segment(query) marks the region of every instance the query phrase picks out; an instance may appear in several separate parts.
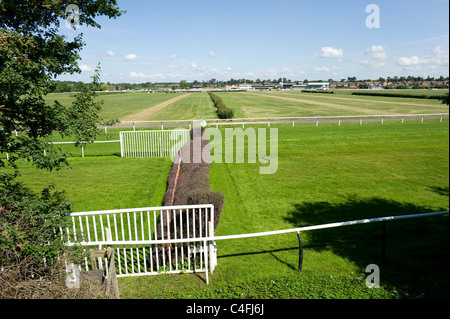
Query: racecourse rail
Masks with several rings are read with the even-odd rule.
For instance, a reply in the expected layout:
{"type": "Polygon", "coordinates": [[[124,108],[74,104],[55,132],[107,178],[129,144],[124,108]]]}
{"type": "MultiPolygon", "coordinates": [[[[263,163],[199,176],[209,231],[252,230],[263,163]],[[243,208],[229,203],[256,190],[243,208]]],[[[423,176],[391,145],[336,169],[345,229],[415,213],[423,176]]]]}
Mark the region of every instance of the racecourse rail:
{"type": "MultiPolygon", "coordinates": [[[[295,123],[308,123],[315,122],[317,126],[322,121],[330,122],[331,121],[338,121],[339,125],[340,125],[342,121],[359,121],[362,126],[363,120],[368,120],[373,121],[378,119],[381,120],[381,124],[383,124],[385,120],[401,120],[403,124],[405,119],[419,119],[423,122],[425,118],[440,118],[442,123],[444,117],[449,117],[449,113],[434,113],[432,114],[409,114],[387,115],[366,115],[344,116],[325,116],[303,117],[271,117],[249,118],[217,119],[205,119],[206,124],[210,126],[216,125],[217,129],[219,125],[241,125],[245,128],[245,124],[266,124],[270,127],[271,124],[291,124],[295,127],[295,123]]],[[[183,124],[189,126],[190,129],[193,123],[199,123],[203,120],[160,120],[161,121],[124,121],[119,124],[131,124],[134,131],[137,128],[136,124],[142,124],[148,127],[158,127],[160,126],[163,131],[165,125],[183,124]]],[[[104,126],[105,132],[108,126],[104,126]]]]}
{"type": "MultiPolygon", "coordinates": [[[[206,220],[208,226],[204,236],[193,238],[170,239],[170,235],[167,239],[160,239],[150,240],[133,240],[130,229],[130,237],[126,240],[119,240],[117,231],[116,234],[116,240],[113,240],[111,235],[106,241],[103,234],[103,241],[91,241],[79,243],[83,246],[111,247],[115,246],[119,253],[119,246],[131,246],[131,251],[150,246],[151,251],[151,245],[169,245],[186,244],[195,245],[195,243],[202,244],[199,248],[200,256],[204,255],[204,266],[197,270],[206,274],[206,283],[209,283],[208,272],[213,272],[217,262],[216,241],[251,238],[278,235],[292,233],[297,233],[299,244],[299,271],[302,271],[303,259],[303,248],[300,233],[307,231],[311,231],[364,224],[383,222],[383,260],[385,256],[385,230],[386,222],[390,221],[448,215],[450,211],[392,216],[357,220],[331,223],[280,230],[252,233],[217,236],[214,235],[213,215],[214,206],[210,205],[196,206],[144,208],[129,210],[122,210],[67,214],[68,217],[72,217],[74,224],[74,234],[75,232],[75,218],[78,217],[81,224],[81,217],[89,215],[93,216],[98,215],[104,215],[108,216],[111,214],[133,212],[136,216],[136,212],[149,212],[158,210],[162,213],[174,209],[186,209],[203,207],[202,208],[211,208],[210,214],[205,212],[204,216],[206,217],[211,214],[210,220],[206,220]]],[[[161,270],[149,272],[134,271],[134,266],[133,270],[124,274],[120,273],[118,277],[125,276],[138,276],[165,273],[161,270]]],[[[171,267],[169,273],[182,272],[186,271],[181,270],[173,271],[171,267]]],[[[135,220],[136,239],[138,236],[135,215],[135,220]]],[[[142,229],[142,239],[144,236],[143,225],[140,225],[142,229]]],[[[156,212],[153,217],[156,225],[156,212]]],[[[75,245],[73,241],[67,245],[75,245]]],[[[168,224],[166,229],[170,230],[168,224]]],[[[120,268],[120,259],[119,261],[119,270],[120,268]]],[[[124,254],[126,261],[126,254],[124,254]]]]}
{"type": "MultiPolygon", "coordinates": [[[[426,118],[440,118],[440,122],[449,117],[449,113],[434,113],[432,114],[410,114],[388,115],[367,115],[345,116],[326,116],[304,117],[272,117],[250,118],[228,119],[183,120],[171,120],[149,121],[123,121],[118,124],[132,124],[131,128],[135,131],[136,127],[160,127],[163,131],[165,125],[175,127],[183,124],[191,129],[195,122],[199,124],[204,121],[206,125],[219,127],[219,125],[241,125],[244,129],[246,124],[267,124],[268,128],[272,124],[292,124],[293,127],[297,123],[315,123],[318,127],[320,122],[333,122],[337,121],[340,127],[342,121],[359,121],[359,125],[363,125],[363,121],[371,121],[380,120],[382,125],[387,120],[401,120],[402,125],[406,119],[420,119],[423,124],[426,118]],[[141,126],[135,124],[144,124],[141,126]]],[[[109,141],[95,141],[94,144],[109,143],[120,143],[120,140],[113,140],[109,141]]],[[[49,144],[57,145],[72,144],[78,144],[75,142],[50,142],[49,144]]],[[[80,142],[81,146],[82,156],[84,159],[84,144],[90,144],[87,142],[80,142]]],[[[104,128],[106,134],[108,130],[108,126],[100,123],[98,125],[104,128]]],[[[118,128],[125,128],[128,126],[115,126],[118,128]]],[[[9,154],[6,153],[7,160],[9,160],[9,154]]],[[[14,131],[17,137],[18,131],[14,131]]]]}

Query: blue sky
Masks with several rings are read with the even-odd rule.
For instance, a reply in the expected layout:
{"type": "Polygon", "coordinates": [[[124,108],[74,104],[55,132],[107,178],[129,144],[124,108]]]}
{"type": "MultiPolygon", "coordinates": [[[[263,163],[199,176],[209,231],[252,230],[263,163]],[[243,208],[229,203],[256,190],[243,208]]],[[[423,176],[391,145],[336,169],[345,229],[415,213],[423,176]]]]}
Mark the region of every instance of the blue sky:
{"type": "Polygon", "coordinates": [[[342,0],[338,1],[274,0],[219,1],[215,0],[178,0],[164,1],[118,0],[119,7],[128,13],[116,19],[99,18],[102,29],[80,27],[75,31],[62,26],[61,31],[70,37],[83,32],[86,45],[81,53],[82,59],[79,63],[83,72],[79,74],[60,76],[60,80],[89,81],[97,64],[101,63],[103,82],[129,82],[133,83],[208,80],[214,78],[218,80],[241,79],[276,79],[285,77],[294,80],[338,80],[355,76],[360,79],[407,75],[434,76],[449,76],[449,0],[342,0]],[[375,13],[366,9],[371,3],[379,7],[379,28],[368,28],[365,21],[375,13]]]}

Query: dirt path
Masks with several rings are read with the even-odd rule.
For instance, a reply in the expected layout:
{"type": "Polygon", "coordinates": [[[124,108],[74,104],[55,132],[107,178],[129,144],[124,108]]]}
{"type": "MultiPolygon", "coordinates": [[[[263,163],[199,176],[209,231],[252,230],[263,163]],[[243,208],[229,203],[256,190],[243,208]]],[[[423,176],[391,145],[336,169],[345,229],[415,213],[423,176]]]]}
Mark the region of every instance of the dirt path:
{"type": "Polygon", "coordinates": [[[128,115],[120,119],[121,122],[128,121],[144,121],[149,119],[153,115],[159,111],[172,104],[190,95],[188,94],[183,94],[167,101],[161,103],[150,107],[146,109],[133,114],[128,115]]]}
{"type": "MultiPolygon", "coordinates": [[[[259,94],[245,93],[250,95],[261,96],[278,99],[290,101],[299,102],[312,105],[316,105],[335,108],[344,110],[357,112],[362,114],[371,115],[381,115],[379,110],[373,110],[361,107],[357,107],[345,105],[315,101],[307,100],[296,98],[283,97],[271,95],[263,95],[259,94]]],[[[385,110],[381,112],[387,115],[394,115],[394,113],[385,110]]]]}

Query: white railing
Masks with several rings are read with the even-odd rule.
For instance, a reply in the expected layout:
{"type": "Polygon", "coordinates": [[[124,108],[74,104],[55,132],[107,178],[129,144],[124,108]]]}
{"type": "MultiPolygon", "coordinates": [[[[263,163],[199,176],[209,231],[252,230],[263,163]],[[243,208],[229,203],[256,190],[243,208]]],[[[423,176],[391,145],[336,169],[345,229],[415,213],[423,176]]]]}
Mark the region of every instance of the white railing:
{"type": "MultiPolygon", "coordinates": [[[[206,272],[206,282],[209,283],[208,271],[212,273],[217,263],[216,241],[259,237],[293,233],[297,233],[299,241],[299,269],[302,270],[303,256],[303,251],[300,232],[373,223],[447,215],[450,211],[382,217],[340,222],[281,230],[232,235],[214,236],[214,207],[210,205],[196,205],[192,206],[181,206],[148,208],[68,214],[73,221],[73,229],[66,229],[66,233],[75,241],[68,241],[68,246],[77,244],[87,247],[115,247],[117,254],[116,266],[119,270],[118,277],[152,275],[163,273],[206,272]],[[202,225],[208,225],[204,230],[202,225]],[[162,222],[159,223],[157,214],[162,222]],[[181,232],[174,231],[181,228],[181,232]]],[[[385,235],[383,231],[383,253],[385,244],[385,235]]],[[[86,258],[85,269],[90,269],[86,258]]]]}
{"type": "Polygon", "coordinates": [[[126,131],[120,132],[121,157],[141,158],[162,157],[174,157],[181,148],[190,138],[190,132],[187,130],[168,130],[164,131],[126,131]]]}
{"type": "MultiPolygon", "coordinates": [[[[190,205],[188,206],[174,206],[75,213],[67,214],[72,220],[72,226],[62,230],[68,237],[67,245],[71,246],[80,245],[86,249],[93,248],[101,250],[105,247],[114,247],[116,254],[116,261],[117,277],[152,275],[163,273],[180,273],[205,272],[207,282],[209,281],[208,272],[213,272],[216,262],[215,244],[207,238],[214,238],[214,205],[190,205]]],[[[83,267],[87,271],[91,270],[90,260],[86,257],[83,267]]]]}
{"type": "MultiPolygon", "coordinates": [[[[449,117],[449,113],[433,113],[429,114],[409,114],[387,115],[366,115],[344,116],[327,116],[297,117],[271,117],[249,118],[217,119],[205,119],[204,121],[210,126],[215,126],[218,128],[219,125],[240,125],[244,126],[247,124],[266,124],[270,127],[271,124],[292,124],[293,126],[297,123],[316,123],[334,121],[338,122],[339,124],[344,121],[359,121],[361,125],[366,120],[374,120],[379,119],[383,125],[385,120],[401,120],[402,124],[406,119],[419,119],[423,122],[425,118],[440,118],[441,123],[444,118],[449,117]]],[[[194,122],[199,122],[204,120],[166,120],[162,121],[124,121],[119,124],[131,124],[134,131],[140,123],[149,126],[161,127],[164,131],[164,127],[169,125],[182,126],[180,125],[188,126],[190,130],[194,122]]]]}

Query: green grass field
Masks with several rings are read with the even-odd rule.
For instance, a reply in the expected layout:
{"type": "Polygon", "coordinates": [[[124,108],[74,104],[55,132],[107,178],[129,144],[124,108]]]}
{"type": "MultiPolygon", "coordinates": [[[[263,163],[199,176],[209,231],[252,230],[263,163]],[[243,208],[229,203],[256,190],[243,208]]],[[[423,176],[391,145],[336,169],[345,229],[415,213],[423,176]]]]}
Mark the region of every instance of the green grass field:
{"type": "MultiPolygon", "coordinates": [[[[260,164],[213,164],[211,171],[211,189],[224,192],[226,203],[216,235],[226,235],[266,231],[366,218],[448,210],[449,182],[449,130],[448,119],[442,123],[437,119],[425,121],[422,125],[419,121],[372,123],[323,124],[317,127],[313,124],[279,125],[279,168],[275,175],[259,175],[260,164]]],[[[302,233],[304,249],[303,273],[298,272],[298,242],[295,234],[218,242],[218,265],[208,286],[203,282],[204,275],[167,275],[133,278],[123,278],[119,280],[123,298],[315,298],[448,298],[449,276],[449,253],[448,216],[416,220],[390,222],[387,226],[386,261],[381,260],[381,224],[351,226],[344,228],[302,233]],[[370,264],[379,264],[381,273],[381,289],[368,289],[365,285],[365,267],[370,264]]],[[[22,168],[23,178],[32,189],[39,190],[54,182],[58,189],[65,189],[74,206],[73,211],[84,211],[157,206],[161,204],[171,163],[169,159],[123,159],[117,156],[118,144],[88,145],[84,160],[77,154],[70,160],[72,168],[52,173],[40,172],[24,164],[22,168]]]]}
{"type": "MultiPolygon", "coordinates": [[[[364,96],[350,96],[351,91],[343,90],[332,95],[316,93],[304,93],[295,91],[279,92],[217,92],[227,106],[233,109],[237,118],[316,116],[377,115],[439,113],[448,113],[448,106],[441,104],[439,100],[364,96]]],[[[209,119],[217,119],[216,110],[206,92],[190,93],[186,97],[172,103],[169,102],[182,94],[155,93],[151,94],[140,92],[129,92],[127,93],[101,93],[99,99],[104,101],[101,116],[106,119],[116,118],[129,121],[147,121],[209,119]],[[161,107],[161,103],[169,104],[161,107]]],[[[56,100],[67,106],[73,101],[73,94],[50,94],[46,99],[49,104],[56,100]]],[[[443,91],[433,91],[425,90],[426,94],[443,94],[443,91]]],[[[421,90],[415,90],[414,94],[424,94],[421,90]]]]}
{"type": "MultiPolygon", "coordinates": [[[[162,103],[166,103],[173,99],[181,96],[182,94],[170,94],[161,92],[152,94],[144,92],[129,92],[123,93],[100,93],[98,99],[103,101],[102,110],[99,115],[105,119],[117,118],[121,120],[148,121],[191,119],[212,118],[217,118],[216,111],[207,93],[205,92],[184,94],[186,97],[182,99],[161,108],[157,107],[162,103]]],[[[62,104],[66,106],[70,105],[74,99],[74,94],[51,94],[46,97],[47,103],[53,103],[56,99],[62,104]]]]}
{"type": "MultiPolygon", "coordinates": [[[[285,125],[277,124],[279,139],[279,161],[277,174],[259,175],[260,164],[213,164],[211,170],[211,189],[221,191],[225,196],[226,203],[216,235],[228,235],[276,230],[357,219],[449,210],[449,119],[426,119],[424,123],[418,120],[376,122],[336,123],[285,125]]],[[[449,298],[449,225],[447,216],[387,223],[386,260],[382,260],[382,224],[362,225],[303,233],[304,258],[303,272],[298,272],[298,243],[296,234],[224,241],[218,241],[218,264],[209,285],[205,285],[204,274],[163,275],[148,277],[124,278],[119,279],[122,298],[230,298],[293,299],[366,298],[449,298]],[[381,289],[368,289],[365,284],[365,267],[370,264],[380,265],[381,289]]],[[[36,170],[28,164],[21,164],[22,179],[36,192],[53,183],[58,190],[66,190],[74,212],[155,206],[161,206],[171,165],[170,159],[121,159],[119,143],[87,145],[83,159],[79,148],[61,146],[73,154],[69,159],[72,168],[50,173],[36,170]]],[[[329,95],[293,92],[258,92],[254,93],[218,93],[229,107],[233,108],[237,117],[344,115],[381,114],[411,114],[448,112],[448,107],[435,100],[358,96],[352,96],[345,92],[329,95]]],[[[104,101],[103,117],[126,116],[142,112],[173,99],[176,94],[125,93],[116,95],[108,94],[101,97],[104,101]]],[[[194,93],[151,113],[148,120],[217,118],[207,93],[194,93]]],[[[118,139],[120,128],[107,130],[111,139],[118,139]]],[[[66,106],[72,97],[62,94],[57,96],[66,106]]],[[[99,136],[98,140],[105,140],[107,136],[99,136]]]]}
{"type": "Polygon", "coordinates": [[[223,100],[226,105],[234,110],[236,118],[280,117],[311,116],[387,115],[410,114],[437,113],[448,113],[448,105],[442,105],[439,100],[432,100],[401,98],[384,97],[362,96],[354,96],[341,93],[331,95],[316,93],[305,93],[293,91],[275,92],[236,92],[217,93],[223,100]]]}

